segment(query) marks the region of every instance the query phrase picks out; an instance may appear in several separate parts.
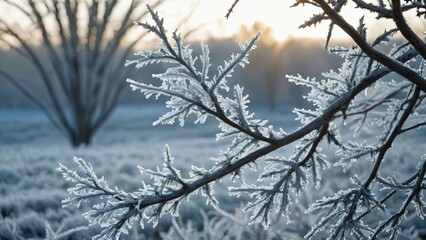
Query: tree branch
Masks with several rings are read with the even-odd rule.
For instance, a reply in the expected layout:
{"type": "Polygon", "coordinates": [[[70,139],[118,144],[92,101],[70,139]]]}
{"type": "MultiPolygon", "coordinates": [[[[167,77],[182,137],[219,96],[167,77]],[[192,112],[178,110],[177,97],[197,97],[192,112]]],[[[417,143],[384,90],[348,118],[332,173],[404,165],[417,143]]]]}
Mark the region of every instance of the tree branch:
{"type": "Polygon", "coordinates": [[[402,13],[401,4],[400,0],[392,0],[393,9],[392,14],[393,12],[393,19],[398,28],[398,29],[401,33],[411,44],[423,58],[424,59],[426,59],[426,46],[425,42],[416,35],[409,26],[406,22],[402,13]]]}
{"type": "Polygon", "coordinates": [[[17,88],[29,99],[35,104],[42,110],[49,120],[54,126],[56,128],[60,131],[65,135],[66,135],[66,131],[62,127],[55,118],[53,114],[49,111],[48,107],[38,98],[30,91],[21,84],[13,77],[6,72],[2,70],[0,70],[0,75],[11,83],[17,88]]]}
{"type": "Polygon", "coordinates": [[[395,72],[402,76],[409,81],[413,83],[417,86],[423,91],[426,92],[426,80],[411,69],[407,67],[395,60],[387,56],[375,49],[370,46],[357,31],[350,25],[337,13],[331,8],[325,0],[312,0],[318,3],[322,10],[327,14],[330,19],[351,37],[362,50],[366,54],[371,58],[391,69],[395,72]]]}
{"type": "Polygon", "coordinates": [[[22,46],[25,52],[28,54],[30,61],[32,61],[37,70],[40,74],[43,82],[45,86],[49,97],[53,105],[53,108],[56,112],[57,117],[58,115],[59,120],[68,134],[72,134],[74,131],[67,119],[63,110],[60,106],[59,99],[50,80],[46,69],[42,63],[41,59],[37,55],[34,51],[22,37],[10,27],[7,23],[0,19],[0,20],[6,27],[7,33],[14,37],[22,46]]]}
{"type": "Polygon", "coordinates": [[[411,114],[420,94],[420,90],[417,86],[415,89],[412,97],[408,103],[408,105],[405,110],[404,110],[402,115],[385,142],[381,147],[378,156],[371,172],[368,178],[363,185],[364,189],[368,189],[369,186],[376,176],[383,161],[385,155],[387,151],[391,148],[393,143],[395,139],[398,135],[402,128],[405,122],[411,114]]]}
{"type": "Polygon", "coordinates": [[[230,19],[229,18],[234,9],[237,4],[238,4],[239,0],[234,0],[233,4],[232,5],[228,10],[227,14],[225,16],[226,19],[230,19]]]}
{"type": "MultiPolygon", "coordinates": [[[[379,234],[384,230],[387,225],[391,224],[395,224],[405,213],[409,205],[413,200],[416,196],[418,196],[423,189],[423,183],[426,171],[426,160],[424,161],[423,161],[422,165],[417,174],[417,179],[415,184],[410,194],[406,199],[403,205],[399,211],[391,216],[389,219],[379,225],[375,232],[372,236],[371,239],[376,239],[379,234]]],[[[392,236],[397,233],[397,228],[393,226],[392,233],[393,231],[392,236]]]]}

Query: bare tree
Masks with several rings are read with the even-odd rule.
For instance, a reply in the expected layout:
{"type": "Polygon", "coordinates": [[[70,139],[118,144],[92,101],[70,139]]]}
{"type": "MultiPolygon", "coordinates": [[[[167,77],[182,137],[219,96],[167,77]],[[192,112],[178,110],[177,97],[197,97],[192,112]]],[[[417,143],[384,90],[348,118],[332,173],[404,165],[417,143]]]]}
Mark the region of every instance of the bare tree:
{"type": "Polygon", "coordinates": [[[295,198],[305,191],[309,191],[308,186],[321,186],[321,171],[332,168],[354,169],[352,175],[347,176],[347,183],[332,196],[320,199],[310,206],[310,211],[320,212],[322,216],[305,237],[314,240],[319,232],[325,232],[329,239],[376,239],[380,237],[395,239],[402,230],[401,225],[406,216],[424,218],[426,205],[424,198],[426,163],[426,155],[411,160],[418,166],[402,179],[394,176],[402,166],[394,163],[389,155],[393,145],[397,145],[402,135],[426,125],[426,75],[425,71],[426,47],[424,40],[413,32],[404,19],[403,13],[415,11],[419,20],[426,16],[426,3],[413,0],[401,4],[400,0],[386,2],[378,0],[376,4],[359,0],[296,0],[294,6],[310,4],[321,11],[301,26],[306,27],[325,21],[330,21],[330,30],[327,39],[327,44],[335,27],[341,27],[357,44],[348,48],[337,47],[329,50],[341,55],[345,62],[339,70],[324,73],[321,80],[296,76],[287,76],[292,82],[309,87],[311,91],[304,97],[313,104],[313,109],[294,109],[302,126],[290,133],[267,125],[267,121],[256,119],[248,109],[248,96],[244,94],[241,86],[236,85],[230,94],[229,78],[237,67],[246,65],[249,52],[254,49],[258,34],[241,46],[241,52],[231,55],[231,59],[218,67],[215,76],[210,73],[209,48],[202,44],[202,54],[197,58],[176,32],[168,39],[161,19],[151,10],[152,17],[155,24],[141,23],[142,27],[153,33],[163,41],[163,48],[156,51],[139,53],[139,58],[128,62],[139,68],[153,63],[166,62],[174,65],[162,74],[155,75],[161,84],[155,85],[128,80],[134,90],[140,91],[148,97],[161,95],[171,98],[166,103],[170,110],[155,123],[171,124],[178,120],[182,126],[188,115],[194,114],[198,123],[203,123],[209,115],[220,121],[217,139],[232,138],[232,143],[215,158],[215,165],[209,169],[192,166],[184,178],[180,171],[174,167],[170,150],[166,148],[163,167],[153,170],[139,167],[140,171],[153,179],[151,184],[144,182],[139,192],[128,193],[108,187],[104,179],[96,176],[90,164],[79,158],[74,159],[86,174],[82,176],[62,165],[58,169],[67,180],[76,182],[76,186],[68,190],[74,197],[63,201],[64,205],[75,204],[95,199],[93,209],[85,214],[91,223],[100,223],[105,229],[98,237],[108,239],[118,236],[129,228],[132,220],[158,223],[158,219],[165,213],[176,215],[181,201],[195,192],[201,192],[214,207],[218,204],[212,189],[212,184],[226,176],[242,177],[252,163],[263,161],[265,166],[255,185],[242,180],[240,187],[230,189],[232,195],[246,195],[252,199],[246,206],[245,210],[252,213],[251,221],[262,222],[266,226],[270,225],[274,213],[286,215],[295,198]],[[386,18],[393,20],[395,28],[388,30],[369,41],[366,35],[366,24],[362,16],[357,27],[351,26],[340,13],[342,9],[354,7],[348,3],[354,3],[358,8],[376,13],[379,19],[386,18]],[[360,131],[368,130],[372,123],[377,127],[372,141],[356,138],[360,131]],[[401,33],[406,42],[394,45],[389,51],[379,47],[388,44],[396,32],[401,33]],[[289,146],[294,151],[288,156],[273,155],[276,150],[289,146]],[[400,80],[390,80],[386,77],[391,73],[399,74],[400,80]],[[332,146],[332,153],[323,152],[322,145],[332,146]],[[355,132],[352,138],[340,133],[349,130],[355,132]],[[396,202],[398,208],[389,208],[390,199],[396,202]],[[355,165],[365,166],[362,171],[356,171],[355,165]],[[100,196],[105,199],[101,205],[98,201],[100,196]],[[373,218],[373,222],[365,221],[369,216],[373,218]]]}
{"type": "MultiPolygon", "coordinates": [[[[147,13],[145,9],[145,0],[120,1],[116,0],[105,1],[93,0],[44,0],[40,1],[32,0],[1,0],[2,5],[11,7],[15,14],[15,18],[22,22],[29,21],[30,25],[23,27],[11,22],[6,15],[0,16],[0,40],[13,49],[33,65],[40,76],[33,79],[41,82],[36,86],[43,86],[44,94],[37,94],[32,89],[17,78],[15,73],[18,69],[0,69],[0,76],[8,80],[40,108],[54,126],[67,136],[73,146],[89,145],[93,136],[110,115],[116,106],[120,95],[126,84],[124,80],[129,73],[129,69],[123,70],[122,65],[132,49],[147,33],[142,33],[132,38],[126,38],[134,22],[143,19],[147,13]]],[[[159,0],[152,7],[156,7],[163,2],[159,0]]]]}

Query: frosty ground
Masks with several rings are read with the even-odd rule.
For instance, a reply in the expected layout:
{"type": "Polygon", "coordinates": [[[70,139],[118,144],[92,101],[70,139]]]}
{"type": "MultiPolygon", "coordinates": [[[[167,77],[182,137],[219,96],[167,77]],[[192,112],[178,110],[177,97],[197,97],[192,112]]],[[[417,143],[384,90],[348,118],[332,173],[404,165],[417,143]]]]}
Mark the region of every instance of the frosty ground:
{"type": "MultiPolygon", "coordinates": [[[[61,232],[80,226],[87,226],[87,221],[80,215],[85,209],[67,208],[61,208],[61,200],[68,197],[66,190],[69,186],[56,170],[59,162],[73,168],[77,167],[72,161],[73,156],[81,157],[92,164],[98,175],[104,175],[111,186],[115,186],[128,191],[137,190],[143,177],[138,173],[137,164],[149,169],[162,164],[163,152],[166,144],[169,145],[177,167],[184,173],[192,164],[199,166],[210,166],[214,163],[208,159],[218,155],[220,149],[226,148],[227,142],[216,142],[215,137],[218,122],[212,119],[203,125],[194,125],[188,124],[182,128],[177,125],[152,127],[152,123],[165,111],[164,106],[153,105],[120,106],[109,121],[96,135],[92,146],[75,149],[70,147],[65,137],[51,125],[37,109],[0,109],[0,240],[16,237],[41,239],[45,237],[47,227],[51,227],[54,231],[61,232]]],[[[394,149],[391,154],[395,166],[400,166],[396,176],[416,167],[417,163],[409,161],[411,156],[416,157],[421,153],[421,149],[412,148],[419,141],[425,142],[426,138],[424,129],[405,137],[394,149]]],[[[272,112],[262,106],[253,109],[259,117],[269,119],[272,124],[283,127],[288,133],[295,129],[297,125],[289,107],[280,108],[272,112]]],[[[229,198],[227,188],[232,180],[228,178],[216,184],[216,197],[221,201],[221,207],[227,211],[232,212],[239,208],[243,199],[229,198]]],[[[181,208],[181,218],[186,220],[191,219],[195,222],[200,221],[200,206],[205,206],[205,200],[201,197],[193,197],[181,208]]],[[[298,233],[291,235],[295,238],[303,237],[310,225],[314,224],[317,216],[304,216],[302,208],[299,213],[292,217],[299,221],[289,229],[298,233]]],[[[141,231],[136,228],[132,236],[143,237],[159,237],[161,232],[168,232],[171,225],[169,218],[165,218],[156,229],[151,229],[148,224],[146,229],[141,231]]],[[[330,178],[320,192],[308,194],[308,198],[327,195],[340,187],[341,183],[330,178]]],[[[87,239],[100,229],[95,226],[75,233],[68,239],[87,239]]],[[[425,223],[417,219],[412,221],[419,231],[426,227],[425,223]]],[[[286,148],[278,153],[285,154],[292,149],[286,148]]],[[[336,173],[331,176],[347,178],[336,173]]],[[[302,207],[309,202],[301,202],[302,207]]],[[[211,208],[205,207],[207,212],[211,208]]]]}
{"type": "MultiPolygon", "coordinates": [[[[81,157],[92,164],[99,175],[104,175],[112,186],[116,185],[125,190],[137,190],[140,186],[141,177],[136,166],[140,165],[146,168],[152,168],[162,164],[163,153],[166,143],[170,146],[176,165],[182,170],[187,169],[193,164],[200,166],[208,166],[214,164],[207,159],[216,155],[223,144],[215,141],[217,122],[212,119],[205,125],[192,125],[182,128],[178,126],[152,126],[152,122],[156,120],[165,110],[163,106],[149,105],[145,106],[123,106],[118,109],[108,123],[100,131],[95,138],[92,146],[76,149],[70,147],[65,137],[51,125],[43,115],[36,109],[0,109],[0,192],[2,196],[0,200],[1,226],[26,238],[33,237],[44,238],[46,224],[50,225],[55,231],[59,228],[66,229],[79,226],[86,226],[87,222],[81,215],[81,210],[71,208],[63,209],[60,201],[68,196],[66,190],[68,185],[55,170],[60,162],[71,167],[77,168],[72,161],[73,156],[81,157]]],[[[200,202],[194,199],[185,206],[188,210],[182,211],[184,215],[194,212],[198,214],[200,202]]],[[[157,231],[164,231],[161,226],[167,226],[167,223],[160,226],[157,231]]],[[[80,236],[87,236],[87,232],[82,232],[80,236]]],[[[226,194],[226,190],[217,194],[226,194]]]]}

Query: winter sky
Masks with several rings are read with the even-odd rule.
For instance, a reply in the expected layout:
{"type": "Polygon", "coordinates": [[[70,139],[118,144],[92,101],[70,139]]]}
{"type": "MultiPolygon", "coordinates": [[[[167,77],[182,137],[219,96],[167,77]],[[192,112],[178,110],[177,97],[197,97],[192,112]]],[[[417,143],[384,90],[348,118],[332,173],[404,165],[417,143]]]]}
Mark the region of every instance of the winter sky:
{"type": "MultiPolygon", "coordinates": [[[[188,20],[188,25],[195,27],[199,24],[204,22],[211,23],[204,26],[194,37],[202,40],[211,36],[220,38],[233,36],[237,34],[241,26],[252,26],[256,21],[261,22],[272,29],[272,33],[276,40],[283,41],[289,37],[304,38],[324,38],[327,33],[329,25],[327,21],[319,25],[305,29],[299,29],[300,25],[314,15],[320,13],[319,9],[308,5],[295,7],[289,7],[296,1],[290,0],[240,0],[236,6],[229,19],[225,19],[225,15],[235,0],[217,0],[211,1],[201,0],[169,0],[168,5],[165,5],[165,10],[172,15],[176,15],[188,13],[195,4],[198,8],[188,20]]],[[[356,28],[361,17],[366,14],[365,20],[368,24],[368,32],[371,36],[383,33],[385,28],[390,29],[393,24],[390,20],[381,20],[378,23],[374,15],[360,11],[354,7],[346,9],[341,15],[351,23],[356,28]]],[[[334,38],[347,38],[346,34],[336,27],[334,33],[334,38]]],[[[421,31],[426,29],[415,29],[418,28],[425,28],[424,24],[415,24],[414,29],[421,31]]],[[[405,15],[410,20],[410,16],[405,15]]]]}
{"type": "MultiPolygon", "coordinates": [[[[237,35],[243,25],[249,27],[256,22],[261,22],[266,26],[271,28],[273,37],[279,41],[285,41],[288,37],[305,38],[323,38],[327,35],[328,25],[327,21],[319,25],[305,29],[299,29],[300,25],[314,15],[320,13],[320,10],[311,6],[290,7],[295,0],[240,0],[228,20],[224,17],[234,1],[235,0],[166,0],[160,9],[158,9],[160,15],[166,19],[165,23],[167,29],[174,29],[179,27],[182,32],[199,29],[191,35],[192,40],[203,41],[212,37],[217,38],[222,38],[231,37],[237,35]],[[184,18],[184,24],[179,24],[184,18]]],[[[363,13],[353,7],[346,10],[340,14],[351,23],[356,28],[360,19],[363,14],[367,14],[365,20],[368,24],[368,32],[371,38],[375,35],[383,33],[385,28],[390,29],[393,24],[390,20],[381,20],[377,22],[374,15],[363,13]]],[[[22,22],[17,16],[12,8],[7,8],[0,1],[0,14],[5,14],[10,16],[11,21],[22,22]]],[[[413,25],[415,30],[420,33],[426,31],[424,22],[413,25]]],[[[334,37],[339,39],[346,38],[346,34],[335,27],[334,37]]],[[[146,3],[153,4],[157,0],[147,0],[146,3]]],[[[121,1],[124,6],[131,1],[121,1]]],[[[141,10],[146,6],[140,6],[141,10]]],[[[406,13],[406,18],[410,18],[406,13]]]]}

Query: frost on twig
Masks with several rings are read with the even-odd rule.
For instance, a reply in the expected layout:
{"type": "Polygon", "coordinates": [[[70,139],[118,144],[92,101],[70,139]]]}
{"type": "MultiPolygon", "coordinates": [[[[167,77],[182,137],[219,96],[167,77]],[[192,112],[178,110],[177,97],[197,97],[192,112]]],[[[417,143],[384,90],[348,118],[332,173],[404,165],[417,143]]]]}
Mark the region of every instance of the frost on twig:
{"type": "MultiPolygon", "coordinates": [[[[322,198],[310,206],[309,213],[316,212],[322,216],[307,234],[307,238],[314,239],[323,232],[332,239],[337,238],[344,239],[348,237],[369,238],[388,233],[390,227],[400,224],[410,204],[414,202],[416,216],[423,217],[424,202],[423,197],[425,164],[421,165],[411,177],[404,181],[391,176],[383,163],[391,164],[387,154],[400,135],[425,126],[425,94],[420,80],[425,78],[424,61],[411,43],[395,45],[386,54],[371,56],[371,47],[390,45],[395,29],[384,32],[368,46],[364,20],[360,19],[358,29],[348,28],[349,34],[357,37],[359,44],[348,48],[338,47],[330,49],[331,53],[340,55],[344,61],[339,69],[323,73],[320,79],[307,78],[300,75],[288,76],[289,81],[309,88],[310,92],[303,97],[314,106],[310,109],[298,108],[294,109],[301,126],[292,133],[287,133],[281,128],[277,129],[268,124],[267,120],[257,119],[249,109],[250,100],[244,92],[244,88],[231,82],[232,75],[235,70],[248,64],[248,54],[254,49],[258,34],[240,46],[240,52],[234,54],[222,65],[212,71],[209,46],[201,44],[201,55],[195,56],[191,47],[185,43],[177,31],[168,36],[160,17],[148,7],[154,24],[138,23],[144,29],[151,32],[162,42],[157,50],[137,52],[135,59],[127,61],[126,65],[142,68],[149,64],[167,63],[168,69],[152,76],[158,81],[150,84],[127,79],[133,91],[141,91],[147,98],[165,96],[168,111],[153,124],[173,124],[177,121],[182,127],[190,114],[195,116],[195,123],[204,123],[210,115],[219,122],[216,140],[231,139],[229,146],[212,159],[216,163],[209,169],[193,166],[184,173],[173,165],[174,160],[167,146],[165,151],[163,165],[154,169],[139,167],[140,172],[152,178],[152,185],[144,182],[138,192],[128,193],[108,186],[104,178],[98,178],[89,164],[78,158],[74,159],[86,175],[81,175],[62,165],[58,169],[68,181],[76,184],[68,190],[73,197],[63,201],[64,205],[92,202],[92,209],[85,214],[91,224],[99,224],[103,230],[96,238],[101,239],[118,239],[122,233],[127,233],[132,226],[132,222],[137,221],[143,226],[146,222],[158,223],[161,216],[165,214],[178,215],[180,202],[198,191],[207,198],[207,202],[217,208],[220,203],[215,196],[211,185],[227,175],[242,177],[241,186],[230,187],[230,195],[250,197],[244,209],[251,214],[250,222],[270,226],[274,216],[286,215],[288,221],[292,204],[311,187],[319,188],[323,183],[322,172],[331,168],[343,170],[342,178],[348,182],[332,196],[322,198]],[[262,161],[262,169],[255,184],[244,180],[245,166],[262,161]],[[395,80],[383,78],[395,70],[383,64],[403,66],[404,73],[414,75],[414,80],[410,78],[395,80]],[[385,205],[389,199],[402,195],[408,190],[409,194],[398,211],[393,211],[385,205]],[[292,152],[288,155],[273,154],[276,150],[291,145],[292,152]],[[384,216],[379,224],[370,221],[369,217],[378,211],[384,216]],[[354,174],[354,166],[362,166],[365,170],[354,174]],[[358,138],[362,134],[375,135],[367,140],[358,138]],[[330,149],[324,150],[324,145],[328,145],[330,149]]],[[[327,19],[340,26],[346,26],[341,18],[333,18],[345,5],[345,1],[337,1],[330,6],[323,0],[308,1],[300,0],[295,5],[310,3],[328,12],[310,20],[312,25],[327,19]]],[[[394,227],[391,237],[407,230],[394,227]]]]}

